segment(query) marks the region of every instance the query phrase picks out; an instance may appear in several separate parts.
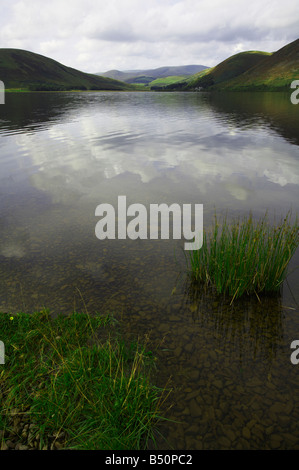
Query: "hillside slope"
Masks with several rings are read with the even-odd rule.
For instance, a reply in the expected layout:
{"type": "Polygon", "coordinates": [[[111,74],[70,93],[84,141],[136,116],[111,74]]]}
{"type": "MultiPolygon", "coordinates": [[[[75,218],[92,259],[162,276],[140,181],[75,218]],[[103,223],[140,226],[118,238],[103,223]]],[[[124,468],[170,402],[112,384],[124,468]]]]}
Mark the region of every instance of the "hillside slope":
{"type": "Polygon", "coordinates": [[[188,82],[187,88],[189,89],[201,87],[204,88],[209,88],[222,83],[239,76],[248,70],[265,60],[265,58],[270,56],[269,53],[258,51],[249,51],[243,52],[234,55],[225,60],[214,67],[209,69],[205,74],[199,74],[199,76],[192,76],[188,82]]]}
{"type": "Polygon", "coordinates": [[[264,59],[264,60],[241,75],[223,84],[219,89],[242,91],[247,90],[289,90],[291,82],[294,80],[299,79],[299,38],[291,43],[288,44],[264,59]]]}
{"type": "Polygon", "coordinates": [[[17,49],[0,49],[0,78],[4,83],[6,89],[20,89],[36,91],[49,90],[119,90],[130,89],[129,85],[112,79],[82,72],[64,65],[50,58],[28,51],[17,49]]]}
{"type": "Polygon", "coordinates": [[[273,53],[269,53],[257,51],[251,51],[235,54],[214,67],[192,76],[184,82],[180,84],[175,84],[164,89],[178,89],[187,90],[202,89],[210,91],[284,91],[289,90],[291,82],[299,78],[299,38],[273,53]]]}

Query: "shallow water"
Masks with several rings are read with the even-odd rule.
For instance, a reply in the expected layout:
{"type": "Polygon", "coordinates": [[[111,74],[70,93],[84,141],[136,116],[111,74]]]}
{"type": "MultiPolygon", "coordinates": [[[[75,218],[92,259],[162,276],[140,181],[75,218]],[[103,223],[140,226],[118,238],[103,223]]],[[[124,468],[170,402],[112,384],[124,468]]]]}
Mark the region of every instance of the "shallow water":
{"type": "MultiPolygon", "coordinates": [[[[45,306],[55,314],[72,310],[110,311],[120,320],[126,335],[132,337],[148,335],[153,349],[157,348],[157,382],[163,386],[170,377],[172,408],[166,412],[167,418],[177,422],[164,422],[160,427],[165,439],[156,437],[160,449],[299,449],[298,409],[299,367],[290,362],[290,343],[299,337],[299,270],[291,272],[279,296],[239,300],[232,305],[208,292],[193,292],[185,275],[183,240],[98,240],[95,235],[95,209],[98,204],[109,203],[116,208],[118,195],[127,195],[127,204],[140,203],[147,207],[152,203],[204,204],[204,228],[209,228],[214,211],[231,216],[252,214],[257,218],[268,210],[270,218],[284,216],[291,208],[293,215],[299,210],[299,168],[298,109],[290,101],[288,94],[266,93],[238,93],[209,95],[204,93],[50,93],[6,94],[6,105],[0,108],[0,311],[32,311],[45,306]]],[[[290,265],[290,271],[299,265],[298,250],[290,265]]]]}

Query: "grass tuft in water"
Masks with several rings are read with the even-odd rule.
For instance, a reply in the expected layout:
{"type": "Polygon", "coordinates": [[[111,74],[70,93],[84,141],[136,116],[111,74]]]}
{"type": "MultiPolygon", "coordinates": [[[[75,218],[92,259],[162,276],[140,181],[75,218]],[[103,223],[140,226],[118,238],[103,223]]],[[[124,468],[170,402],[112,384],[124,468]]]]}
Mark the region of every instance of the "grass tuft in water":
{"type": "Polygon", "coordinates": [[[12,417],[18,415],[19,420],[32,424],[38,436],[38,448],[47,449],[57,436],[64,436],[63,448],[72,449],[104,449],[109,450],[146,448],[148,440],[152,438],[157,423],[161,418],[159,409],[165,398],[165,391],[150,384],[149,366],[154,365],[150,354],[137,342],[128,345],[122,340],[103,331],[110,322],[109,317],[79,313],[53,318],[45,311],[33,313],[12,314],[0,313],[0,337],[5,345],[5,364],[0,366],[1,409],[0,414],[0,430],[10,432],[12,428],[12,417]]]}
{"type": "Polygon", "coordinates": [[[226,216],[220,225],[216,215],[211,232],[203,234],[203,247],[199,250],[190,252],[187,261],[192,280],[199,284],[213,287],[218,294],[228,294],[233,300],[240,297],[244,294],[254,294],[278,292],[286,276],[288,265],[298,246],[299,241],[298,232],[298,220],[292,224],[290,220],[292,214],[288,213],[286,217],[276,226],[270,225],[267,219],[267,214],[256,222],[251,215],[243,219],[238,219],[228,224],[226,216]]]}

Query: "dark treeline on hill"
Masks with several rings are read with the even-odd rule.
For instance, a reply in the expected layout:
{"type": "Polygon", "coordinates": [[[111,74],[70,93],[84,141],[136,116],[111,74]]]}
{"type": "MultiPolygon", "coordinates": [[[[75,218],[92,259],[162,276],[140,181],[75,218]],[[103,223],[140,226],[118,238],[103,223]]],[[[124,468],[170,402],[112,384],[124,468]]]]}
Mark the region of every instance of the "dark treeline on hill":
{"type": "Polygon", "coordinates": [[[4,83],[6,89],[18,89],[32,91],[56,91],[79,90],[112,90],[119,91],[133,89],[130,85],[108,78],[82,72],[62,64],[54,60],[32,52],[16,49],[0,49],[0,78],[4,83]]]}
{"type": "Polygon", "coordinates": [[[162,90],[169,91],[187,91],[196,90],[219,91],[285,91],[290,89],[290,83],[294,80],[299,79],[299,39],[296,40],[273,53],[269,53],[260,51],[249,51],[236,54],[230,57],[214,67],[207,69],[188,78],[180,82],[165,86],[162,90]]]}

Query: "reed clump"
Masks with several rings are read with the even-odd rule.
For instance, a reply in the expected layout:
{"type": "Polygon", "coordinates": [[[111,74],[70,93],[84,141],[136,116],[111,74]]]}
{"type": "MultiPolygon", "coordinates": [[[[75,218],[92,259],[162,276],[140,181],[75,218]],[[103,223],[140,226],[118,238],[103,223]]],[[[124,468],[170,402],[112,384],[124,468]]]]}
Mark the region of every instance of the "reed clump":
{"type": "Polygon", "coordinates": [[[221,224],[215,215],[214,221],[211,231],[203,234],[203,245],[201,249],[189,253],[188,265],[192,280],[200,284],[213,287],[218,294],[224,294],[229,296],[234,300],[245,294],[257,294],[278,292],[286,276],[288,265],[298,246],[299,241],[298,230],[298,219],[291,223],[291,212],[275,226],[269,223],[267,213],[258,220],[254,220],[251,213],[247,218],[233,220],[232,224],[228,223],[226,215],[221,224]]]}

